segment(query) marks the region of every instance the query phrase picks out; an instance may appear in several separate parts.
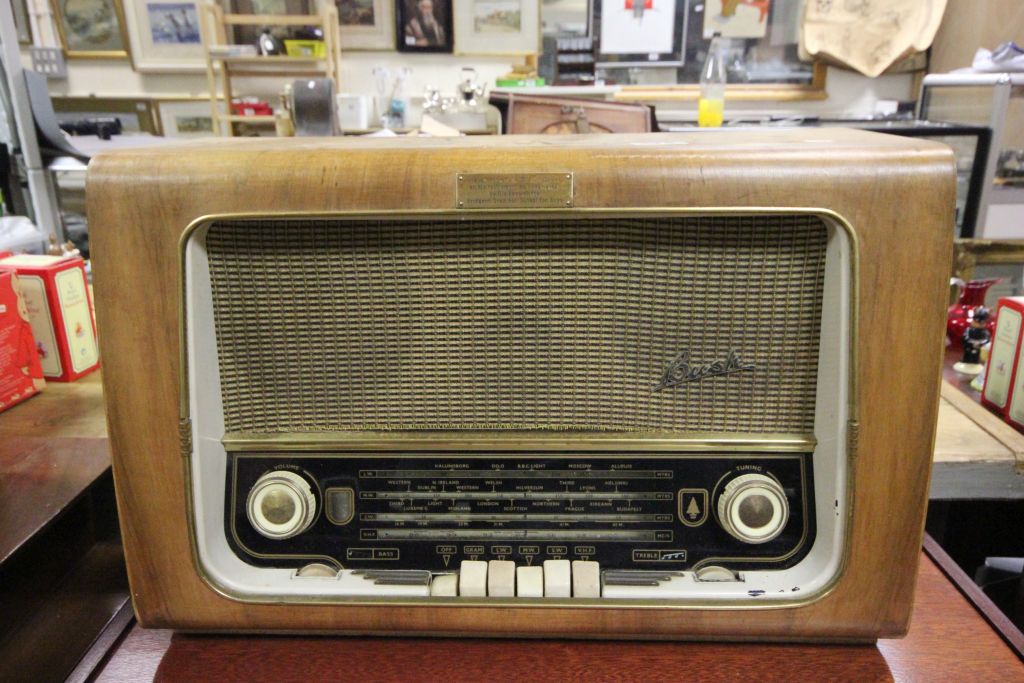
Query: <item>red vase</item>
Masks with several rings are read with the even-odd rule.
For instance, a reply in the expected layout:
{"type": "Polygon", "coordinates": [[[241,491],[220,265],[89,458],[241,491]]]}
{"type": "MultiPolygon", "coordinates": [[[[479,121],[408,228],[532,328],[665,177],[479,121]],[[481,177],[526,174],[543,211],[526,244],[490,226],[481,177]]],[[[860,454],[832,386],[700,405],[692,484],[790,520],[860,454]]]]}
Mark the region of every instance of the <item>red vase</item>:
{"type": "MultiPolygon", "coordinates": [[[[973,319],[975,310],[984,305],[985,295],[991,286],[1003,280],[1003,278],[990,278],[965,282],[957,278],[953,278],[950,283],[957,285],[960,289],[959,299],[956,303],[949,307],[947,315],[947,336],[953,346],[958,348],[962,347],[963,335],[973,319]]],[[[990,333],[994,336],[996,320],[994,315],[989,318],[988,326],[990,333]]]]}

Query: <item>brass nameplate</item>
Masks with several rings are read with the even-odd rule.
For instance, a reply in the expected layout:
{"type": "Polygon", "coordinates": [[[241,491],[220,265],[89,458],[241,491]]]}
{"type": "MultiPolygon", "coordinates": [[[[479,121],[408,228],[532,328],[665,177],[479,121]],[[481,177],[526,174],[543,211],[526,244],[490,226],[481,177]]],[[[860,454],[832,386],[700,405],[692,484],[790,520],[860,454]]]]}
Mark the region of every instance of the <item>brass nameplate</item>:
{"type": "Polygon", "coordinates": [[[529,208],[568,208],[573,206],[573,174],[564,172],[542,172],[538,173],[458,173],[456,180],[456,206],[460,209],[529,208]]]}

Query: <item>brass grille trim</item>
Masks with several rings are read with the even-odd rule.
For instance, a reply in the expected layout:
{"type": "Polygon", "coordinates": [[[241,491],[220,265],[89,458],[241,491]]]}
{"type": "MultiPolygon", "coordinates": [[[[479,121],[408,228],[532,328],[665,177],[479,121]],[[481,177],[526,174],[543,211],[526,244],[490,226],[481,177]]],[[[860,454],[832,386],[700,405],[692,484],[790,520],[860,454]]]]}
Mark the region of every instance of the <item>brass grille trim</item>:
{"type": "Polygon", "coordinates": [[[714,450],[740,451],[813,452],[817,442],[813,434],[695,434],[574,432],[559,436],[542,435],[535,432],[392,432],[359,432],[264,434],[231,432],[224,435],[222,444],[227,452],[307,452],[360,451],[387,452],[468,450],[545,452],[578,451],[640,451],[695,452],[714,450]]]}
{"type": "MultiPolygon", "coordinates": [[[[683,604],[661,600],[624,600],[611,604],[603,600],[494,599],[486,601],[464,601],[458,598],[416,599],[398,599],[391,597],[369,597],[332,600],[309,596],[295,598],[296,603],[312,605],[377,605],[393,607],[413,607],[427,604],[462,607],[492,607],[504,605],[551,608],[574,607],[605,609],[612,607],[665,610],[783,610],[807,606],[822,601],[834,592],[847,569],[852,541],[851,525],[854,513],[855,484],[852,459],[845,453],[846,496],[849,502],[844,521],[847,530],[840,566],[829,582],[817,592],[779,602],[767,603],[754,599],[723,602],[719,600],[693,600],[683,604]]],[[[549,212],[614,215],[664,215],[679,214],[702,215],[761,215],[802,213],[818,216],[843,233],[848,241],[849,255],[848,328],[846,339],[848,364],[846,375],[847,391],[846,412],[849,420],[856,423],[859,417],[859,371],[860,247],[857,233],[846,219],[830,209],[801,207],[744,207],[705,208],[641,207],[626,209],[591,208],[566,210],[538,210],[527,213],[539,216],[549,212]]],[[[187,250],[192,236],[215,220],[270,218],[356,218],[382,215],[380,211],[281,212],[275,214],[244,212],[199,215],[187,225],[179,238],[178,286],[179,352],[178,365],[179,411],[182,420],[190,419],[191,413],[188,353],[187,300],[187,250]]],[[[218,595],[245,604],[267,604],[275,601],[264,597],[249,596],[223,585],[206,571],[199,556],[193,496],[193,453],[187,453],[183,465],[187,494],[185,503],[192,562],[197,573],[208,587],[218,595]]],[[[426,210],[415,212],[395,212],[395,215],[452,215],[450,210],[426,210]]],[[[494,217],[506,216],[508,212],[480,210],[494,217]]],[[[467,215],[479,212],[469,209],[467,215]]]]}

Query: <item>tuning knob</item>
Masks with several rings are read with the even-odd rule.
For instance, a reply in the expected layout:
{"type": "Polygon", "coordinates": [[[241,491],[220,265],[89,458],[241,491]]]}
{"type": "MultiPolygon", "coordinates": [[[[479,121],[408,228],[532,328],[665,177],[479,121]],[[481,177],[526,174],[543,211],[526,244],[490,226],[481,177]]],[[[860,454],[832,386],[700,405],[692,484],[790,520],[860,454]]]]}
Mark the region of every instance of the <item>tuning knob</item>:
{"type": "Polygon", "coordinates": [[[788,503],[782,487],[773,479],[765,475],[752,473],[739,476],[729,482],[725,487],[718,501],[718,515],[719,521],[724,530],[737,539],[746,543],[756,544],[768,542],[779,535],[788,521],[789,511],[788,503]]]}
{"type": "Polygon", "coordinates": [[[263,536],[273,539],[286,539],[302,533],[313,523],[316,511],[316,500],[311,487],[305,478],[293,471],[270,471],[260,477],[250,491],[247,501],[247,515],[252,526],[263,536]]]}

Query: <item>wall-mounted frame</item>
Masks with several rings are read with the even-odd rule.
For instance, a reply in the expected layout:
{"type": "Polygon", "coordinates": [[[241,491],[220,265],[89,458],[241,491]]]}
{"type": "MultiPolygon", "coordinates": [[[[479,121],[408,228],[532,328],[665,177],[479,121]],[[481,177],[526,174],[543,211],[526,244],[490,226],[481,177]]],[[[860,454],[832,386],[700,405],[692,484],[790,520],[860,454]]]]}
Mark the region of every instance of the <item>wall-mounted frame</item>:
{"type": "Polygon", "coordinates": [[[540,0],[540,16],[541,28],[543,36],[564,37],[570,37],[591,36],[591,0],[540,0]]]}
{"type": "MultiPolygon", "coordinates": [[[[726,99],[736,101],[770,100],[775,101],[819,100],[826,99],[827,66],[823,62],[817,61],[810,65],[812,74],[810,82],[805,84],[780,83],[776,84],[727,84],[726,89],[726,99]]],[[[689,84],[657,86],[625,86],[613,95],[616,101],[695,101],[699,98],[700,88],[697,83],[689,84]]]]}
{"type": "Polygon", "coordinates": [[[119,0],[50,0],[62,48],[68,58],[97,59],[122,58],[130,59],[129,41],[125,28],[125,20],[119,0]]]}
{"type": "Polygon", "coordinates": [[[592,32],[597,41],[596,67],[663,67],[682,66],[685,61],[685,43],[687,35],[688,0],[594,0],[592,8],[592,32]]]}
{"type": "MultiPolygon", "coordinates": [[[[52,101],[58,122],[76,118],[99,117],[117,117],[121,120],[123,131],[127,133],[146,133],[158,136],[160,131],[153,101],[149,99],[129,98],[78,97],[53,96],[52,101]]],[[[208,100],[206,102],[206,111],[210,111],[208,100]]]]}
{"type": "MultiPolygon", "coordinates": [[[[269,15],[312,15],[317,14],[316,0],[229,0],[228,7],[230,12],[236,14],[269,15]]],[[[238,25],[233,27],[234,31],[233,39],[229,32],[228,38],[237,44],[255,45],[263,27],[256,25],[238,25]]],[[[285,27],[267,25],[280,37],[287,37],[287,31],[282,31],[285,27]]]]}
{"type": "MultiPolygon", "coordinates": [[[[211,113],[211,104],[209,98],[172,98],[155,100],[155,114],[161,133],[164,137],[189,139],[213,137],[217,135],[211,113]]],[[[219,105],[223,113],[227,113],[222,100],[219,105]]]]}
{"type": "Polygon", "coordinates": [[[746,2],[734,0],[705,0],[704,7],[703,38],[710,39],[716,33],[729,38],[763,38],[767,31],[770,0],[747,0],[746,2]]]}
{"type": "Polygon", "coordinates": [[[334,0],[339,20],[340,47],[341,51],[352,50],[395,50],[395,11],[394,0],[334,0]]]}
{"type": "MultiPolygon", "coordinates": [[[[736,101],[758,100],[773,101],[819,100],[827,97],[826,83],[828,70],[824,62],[802,60],[799,48],[799,36],[801,0],[773,0],[768,9],[766,35],[760,38],[751,37],[726,39],[728,73],[727,98],[736,101]]],[[[683,42],[683,66],[676,70],[674,83],[625,86],[614,96],[622,101],[685,101],[698,99],[700,73],[711,42],[704,37],[705,15],[710,5],[691,1],[687,6],[686,36],[683,42]]],[[[628,77],[622,69],[611,76],[620,82],[626,81],[628,77]]]]}
{"type": "Polygon", "coordinates": [[[537,54],[540,50],[540,0],[454,0],[455,53],[460,54],[489,55],[518,55],[537,54]]]}
{"type": "Polygon", "coordinates": [[[126,23],[135,69],[141,72],[177,72],[202,71],[205,67],[205,56],[203,49],[199,21],[198,0],[123,0],[126,23]]]}
{"type": "Polygon", "coordinates": [[[396,28],[396,47],[399,52],[449,53],[453,52],[453,33],[452,0],[395,0],[396,28]]]}
{"type": "Polygon", "coordinates": [[[33,39],[30,16],[28,8],[28,0],[10,0],[12,7],[12,12],[19,44],[25,45],[29,45],[33,44],[33,39]]]}

